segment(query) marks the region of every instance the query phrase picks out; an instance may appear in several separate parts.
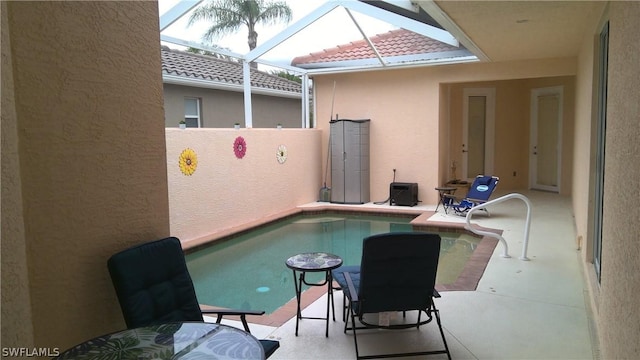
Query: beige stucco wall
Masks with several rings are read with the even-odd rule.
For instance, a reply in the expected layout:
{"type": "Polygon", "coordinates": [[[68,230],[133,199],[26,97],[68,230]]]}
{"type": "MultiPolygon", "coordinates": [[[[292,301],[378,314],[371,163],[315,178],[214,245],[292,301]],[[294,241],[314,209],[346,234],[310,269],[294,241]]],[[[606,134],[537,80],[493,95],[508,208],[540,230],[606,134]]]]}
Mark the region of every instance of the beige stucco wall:
{"type": "Polygon", "coordinates": [[[640,254],[637,249],[640,238],[637,231],[638,218],[634,209],[640,197],[640,169],[637,165],[640,160],[640,151],[637,139],[640,135],[640,102],[637,85],[640,81],[639,57],[640,26],[637,20],[640,16],[640,4],[633,2],[613,2],[602,4],[600,11],[594,15],[591,29],[585,36],[578,59],[578,72],[576,84],[576,119],[574,135],[574,170],[572,198],[576,223],[576,233],[582,240],[582,257],[589,293],[589,302],[592,306],[597,326],[601,350],[601,359],[636,359],[640,357],[640,346],[637,340],[640,336],[640,315],[637,296],[640,292],[640,254]],[[602,25],[608,19],[610,23],[609,66],[605,168],[604,211],[602,242],[602,279],[598,284],[593,265],[593,242],[592,238],[593,216],[593,186],[595,167],[594,148],[596,144],[595,127],[597,108],[597,44],[602,25]]]}
{"type": "MultiPolygon", "coordinates": [[[[506,80],[501,81],[450,84],[449,107],[450,111],[449,124],[451,131],[448,141],[449,146],[447,150],[450,161],[455,161],[457,165],[457,178],[463,178],[462,168],[463,160],[462,156],[463,132],[463,93],[464,89],[483,88],[495,89],[495,118],[494,129],[495,133],[494,156],[494,173],[489,175],[500,176],[499,189],[525,189],[527,185],[528,174],[529,112],[529,95],[525,86],[525,80],[506,80]]],[[[452,178],[448,172],[447,180],[452,178]]]]}
{"type": "Polygon", "coordinates": [[[2,61],[1,65],[2,77],[1,133],[2,141],[1,164],[1,214],[2,234],[0,255],[1,259],[1,297],[2,301],[1,342],[3,347],[34,347],[34,340],[27,265],[27,251],[23,212],[23,201],[21,183],[18,142],[18,129],[16,119],[15,99],[12,64],[7,8],[7,2],[0,2],[1,47],[2,61]]]}
{"type": "MultiPolygon", "coordinates": [[[[496,131],[496,158],[495,174],[506,180],[499,185],[502,190],[521,190],[527,183],[528,165],[527,150],[530,89],[560,84],[565,87],[565,150],[563,160],[570,164],[572,155],[573,102],[576,65],[575,59],[547,59],[534,61],[522,61],[503,63],[481,63],[408,69],[388,71],[372,71],[356,73],[316,76],[314,84],[318,124],[319,128],[327,131],[335,81],[334,119],[336,113],[342,118],[371,118],[371,200],[382,201],[389,196],[389,183],[393,181],[393,168],[397,169],[396,182],[418,182],[420,199],[423,203],[436,204],[438,194],[432,189],[449,179],[452,154],[447,151],[456,147],[451,139],[461,138],[460,122],[450,121],[448,117],[462,119],[455,114],[462,110],[460,83],[482,84],[489,81],[500,87],[498,109],[501,116],[496,131]],[[513,180],[512,171],[517,171],[517,179],[513,180]],[[509,81],[515,79],[529,79],[517,81],[509,81]],[[516,120],[517,128],[512,128],[516,120]]],[[[569,193],[571,188],[571,166],[563,172],[563,193],[569,193]]],[[[323,134],[324,157],[326,153],[327,134],[323,134]]]]}
{"type": "Polygon", "coordinates": [[[574,140],[573,185],[572,200],[576,229],[576,241],[581,248],[580,257],[583,261],[584,271],[590,295],[589,302],[594,312],[598,314],[600,289],[593,266],[593,243],[592,239],[593,223],[593,208],[595,161],[595,151],[596,143],[595,128],[597,108],[597,91],[595,87],[597,80],[597,64],[595,47],[602,24],[609,17],[606,8],[607,4],[603,3],[600,9],[595,13],[590,21],[591,25],[584,37],[578,58],[578,66],[576,80],[576,94],[574,140]]]}
{"type": "Polygon", "coordinates": [[[639,222],[636,209],[640,198],[640,146],[640,99],[638,88],[640,81],[640,26],[640,2],[611,2],[610,7],[610,35],[605,174],[601,291],[600,296],[599,318],[603,359],[640,359],[640,310],[640,301],[638,297],[640,293],[640,236],[638,232],[639,222]]]}
{"type": "MultiPolygon", "coordinates": [[[[453,163],[451,159],[451,154],[449,150],[449,140],[453,131],[450,125],[451,109],[450,103],[451,91],[449,84],[441,84],[439,87],[439,121],[438,125],[439,129],[439,138],[438,159],[439,167],[438,172],[439,176],[438,183],[443,184],[447,182],[452,176],[452,167],[453,163]]],[[[460,172],[456,169],[458,173],[460,172]]]]}
{"type": "MultiPolygon", "coordinates": [[[[165,126],[178,128],[178,121],[184,117],[184,97],[200,97],[202,106],[201,112],[202,118],[202,127],[215,128],[232,128],[237,121],[244,128],[244,97],[243,92],[227,91],[194,87],[188,87],[171,84],[164,84],[165,126]]],[[[298,99],[252,94],[252,114],[253,128],[275,128],[279,122],[286,128],[301,128],[302,101],[298,99]]]]}
{"type": "Polygon", "coordinates": [[[328,132],[334,79],[336,83],[335,90],[334,112],[340,119],[371,119],[370,130],[370,167],[371,201],[383,201],[389,197],[389,186],[394,176],[393,169],[397,169],[395,181],[400,182],[416,182],[419,186],[419,199],[426,203],[435,203],[435,197],[430,196],[427,185],[437,183],[438,173],[438,130],[437,117],[425,109],[433,109],[437,112],[439,88],[435,86],[429,86],[415,79],[415,74],[411,71],[357,73],[318,77],[314,83],[316,94],[317,123],[319,128],[323,129],[323,159],[327,160],[328,132]]]}
{"type": "Polygon", "coordinates": [[[292,209],[299,205],[318,200],[318,195],[321,185],[320,131],[313,129],[189,129],[183,130],[166,128],[167,159],[170,205],[171,234],[186,242],[208,240],[215,234],[242,224],[251,223],[292,209]],[[196,151],[198,162],[196,170],[191,176],[185,176],[180,170],[178,163],[179,156],[186,147],[196,151]],[[243,137],[246,143],[245,157],[238,159],[234,152],[233,145],[236,137],[243,137]],[[286,161],[282,164],[277,161],[276,153],[280,145],[285,145],[287,152],[286,161]]]}
{"type": "MultiPolygon", "coordinates": [[[[571,164],[573,155],[574,92],[575,77],[571,76],[560,77],[523,79],[482,82],[447,84],[449,101],[448,105],[450,137],[446,140],[450,146],[445,150],[448,155],[449,163],[456,160],[458,178],[462,176],[462,151],[463,92],[465,88],[490,88],[495,89],[495,115],[494,174],[500,177],[500,190],[510,190],[527,189],[529,185],[529,161],[531,105],[531,90],[538,88],[561,86],[563,90],[562,147],[561,160],[562,164],[571,164]]],[[[572,166],[561,166],[560,182],[559,186],[561,194],[567,195],[571,194],[572,166]]],[[[448,174],[447,180],[451,178],[449,169],[448,174]]]]}
{"type": "Polygon", "coordinates": [[[2,150],[3,162],[2,265],[2,346],[65,348],[92,337],[122,328],[123,322],[106,267],[107,257],[124,247],[147,240],[169,235],[169,216],[158,25],[158,11],[156,2],[2,2],[2,76],[2,150]],[[15,208],[6,210],[5,201],[16,204],[15,208]],[[11,42],[10,50],[4,41],[9,35],[11,42]],[[5,271],[5,265],[16,266],[12,271],[5,271]]]}

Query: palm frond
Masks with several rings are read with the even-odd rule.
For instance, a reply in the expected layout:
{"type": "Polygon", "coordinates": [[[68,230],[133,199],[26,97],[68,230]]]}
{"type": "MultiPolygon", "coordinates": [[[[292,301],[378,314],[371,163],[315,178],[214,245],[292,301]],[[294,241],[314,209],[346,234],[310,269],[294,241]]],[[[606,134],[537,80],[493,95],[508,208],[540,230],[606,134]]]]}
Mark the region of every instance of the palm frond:
{"type": "Polygon", "coordinates": [[[211,43],[216,39],[223,35],[230,34],[237,32],[244,23],[231,22],[226,23],[219,23],[215,25],[208,28],[206,32],[202,35],[202,39],[206,42],[211,43]]]}
{"type": "Polygon", "coordinates": [[[290,22],[292,18],[292,14],[291,10],[288,5],[284,2],[273,2],[275,3],[270,3],[268,7],[263,9],[257,20],[262,23],[266,25],[272,25],[281,21],[283,21],[286,23],[290,22]]]}
{"type": "Polygon", "coordinates": [[[195,9],[189,18],[188,26],[192,26],[195,23],[199,21],[210,21],[215,20],[214,18],[217,8],[214,3],[207,3],[195,9]]]}
{"type": "Polygon", "coordinates": [[[199,21],[207,21],[214,24],[203,34],[202,39],[207,42],[211,43],[220,36],[230,34],[237,32],[244,23],[241,15],[234,9],[235,4],[222,0],[212,1],[196,9],[192,14],[189,19],[188,25],[190,26],[199,21]]]}
{"type": "Polygon", "coordinates": [[[266,25],[271,25],[281,21],[290,22],[292,17],[291,10],[285,2],[281,1],[268,3],[263,0],[211,0],[207,3],[197,8],[192,14],[189,19],[188,25],[190,26],[197,22],[202,21],[210,22],[212,26],[208,28],[202,38],[206,41],[211,43],[215,39],[220,36],[237,32],[242,25],[246,25],[249,31],[250,47],[255,45],[255,40],[257,37],[255,30],[256,23],[262,23],[266,25]]]}

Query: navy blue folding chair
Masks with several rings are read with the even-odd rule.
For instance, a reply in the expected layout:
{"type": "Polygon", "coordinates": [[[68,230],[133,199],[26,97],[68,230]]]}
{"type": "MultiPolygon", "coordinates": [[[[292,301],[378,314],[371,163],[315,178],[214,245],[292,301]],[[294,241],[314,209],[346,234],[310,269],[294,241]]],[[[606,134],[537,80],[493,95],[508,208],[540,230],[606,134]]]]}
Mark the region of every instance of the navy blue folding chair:
{"type": "MultiPolygon", "coordinates": [[[[451,209],[453,209],[457,215],[466,216],[466,213],[472,208],[488,201],[495,189],[499,181],[499,178],[495,176],[490,176],[478,175],[475,179],[465,197],[458,201],[457,201],[455,196],[450,194],[444,194],[443,202],[446,214],[451,209]]],[[[485,207],[484,210],[488,213],[485,207]]]]}

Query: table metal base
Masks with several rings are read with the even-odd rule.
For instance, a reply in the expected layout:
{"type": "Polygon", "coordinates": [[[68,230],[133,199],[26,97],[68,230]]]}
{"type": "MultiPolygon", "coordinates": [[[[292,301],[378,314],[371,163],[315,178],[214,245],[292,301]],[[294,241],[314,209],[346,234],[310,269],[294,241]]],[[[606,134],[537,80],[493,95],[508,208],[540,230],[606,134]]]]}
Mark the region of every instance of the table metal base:
{"type": "Polygon", "coordinates": [[[451,200],[447,199],[447,195],[453,195],[455,192],[457,188],[453,187],[437,187],[435,188],[439,193],[439,201],[436,207],[435,211],[437,212],[440,205],[441,204],[442,204],[445,211],[445,214],[447,214],[447,201],[451,200]]]}
{"type": "Polygon", "coordinates": [[[330,310],[330,305],[333,312],[333,319],[335,322],[335,311],[332,281],[333,283],[332,271],[342,265],[342,259],[338,256],[332,254],[320,252],[312,252],[310,253],[304,253],[293,256],[286,260],[286,264],[293,272],[297,306],[296,317],[296,326],[295,335],[298,336],[299,323],[301,319],[317,319],[326,321],[326,325],[325,336],[328,337],[328,333],[330,310]],[[327,286],[327,308],[326,317],[303,317],[301,309],[302,285],[313,286],[327,286]],[[325,273],[325,278],[324,282],[316,283],[308,283],[305,278],[307,272],[325,273]]]}
{"type": "Polygon", "coordinates": [[[299,321],[302,319],[307,319],[326,320],[326,329],[325,336],[328,337],[328,332],[330,312],[331,310],[333,313],[333,321],[335,321],[335,309],[333,295],[333,288],[332,284],[333,280],[331,271],[329,270],[325,272],[325,281],[321,283],[306,283],[305,276],[306,272],[293,270],[294,281],[296,294],[297,310],[295,335],[298,336],[299,321]],[[310,286],[327,286],[328,291],[327,308],[326,317],[308,317],[302,316],[301,307],[301,303],[302,285],[304,284],[310,286]]]}

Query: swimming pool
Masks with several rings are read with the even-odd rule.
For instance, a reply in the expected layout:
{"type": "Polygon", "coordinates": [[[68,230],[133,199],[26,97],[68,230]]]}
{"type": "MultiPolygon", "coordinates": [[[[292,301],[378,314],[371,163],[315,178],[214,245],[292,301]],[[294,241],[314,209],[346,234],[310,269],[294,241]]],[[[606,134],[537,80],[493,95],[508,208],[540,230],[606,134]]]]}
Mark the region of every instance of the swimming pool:
{"type": "MultiPolygon", "coordinates": [[[[368,215],[357,215],[334,213],[325,213],[314,215],[298,215],[264,226],[228,240],[215,243],[186,255],[187,265],[192,276],[198,299],[203,304],[232,308],[262,310],[270,314],[295,296],[292,271],[284,265],[287,258],[298,253],[307,252],[329,252],[342,257],[345,265],[359,264],[362,251],[362,239],[370,235],[394,231],[412,231],[411,218],[368,215]]],[[[480,239],[465,234],[453,233],[440,233],[442,239],[437,284],[454,283],[480,239]]],[[[323,275],[310,273],[306,281],[320,281],[323,275]]]]}

